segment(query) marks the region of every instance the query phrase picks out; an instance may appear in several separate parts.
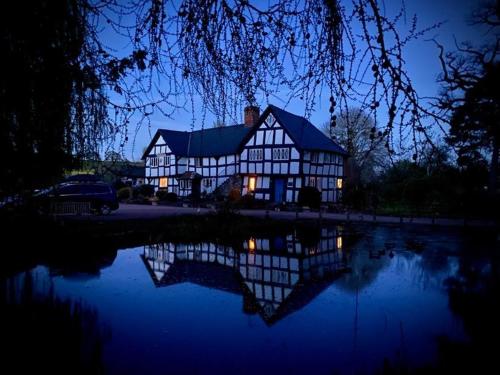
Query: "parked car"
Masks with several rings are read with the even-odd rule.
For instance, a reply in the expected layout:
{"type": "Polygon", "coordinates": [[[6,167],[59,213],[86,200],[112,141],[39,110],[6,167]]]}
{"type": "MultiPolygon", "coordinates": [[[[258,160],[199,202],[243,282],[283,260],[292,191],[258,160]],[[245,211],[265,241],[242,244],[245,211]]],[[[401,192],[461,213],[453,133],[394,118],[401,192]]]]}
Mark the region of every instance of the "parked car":
{"type": "Polygon", "coordinates": [[[106,215],[112,211],[118,209],[119,205],[115,189],[109,183],[97,182],[64,182],[52,188],[46,189],[34,194],[33,199],[35,205],[40,212],[50,213],[54,203],[69,202],[75,202],[90,203],[90,207],[92,211],[106,215]]]}

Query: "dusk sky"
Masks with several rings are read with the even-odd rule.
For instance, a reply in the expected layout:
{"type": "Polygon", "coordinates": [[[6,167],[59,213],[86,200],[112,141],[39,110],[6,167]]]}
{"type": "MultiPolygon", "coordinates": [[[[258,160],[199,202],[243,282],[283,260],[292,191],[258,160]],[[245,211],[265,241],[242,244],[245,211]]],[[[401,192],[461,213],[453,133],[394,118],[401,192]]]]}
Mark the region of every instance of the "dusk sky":
{"type": "MultiPolygon", "coordinates": [[[[435,80],[440,71],[438,57],[438,50],[433,42],[429,40],[434,38],[446,46],[449,51],[454,50],[454,38],[459,42],[468,40],[476,44],[481,44],[485,36],[484,30],[468,25],[467,21],[471,11],[479,4],[477,0],[442,0],[424,1],[409,0],[405,1],[407,11],[408,24],[415,13],[418,19],[418,29],[423,29],[439,23],[445,22],[440,28],[432,30],[419,40],[411,42],[404,51],[407,67],[419,96],[435,96],[439,90],[435,80]]],[[[179,130],[190,130],[193,118],[192,113],[187,109],[175,112],[173,119],[166,118],[158,113],[151,116],[151,127],[141,127],[133,143],[135,126],[131,126],[129,130],[129,142],[125,145],[124,152],[125,156],[133,160],[139,160],[143,151],[158,128],[165,128],[179,130]]],[[[319,101],[310,119],[314,125],[319,126],[329,119],[328,107],[329,109],[328,96],[324,95],[323,101],[319,101]]],[[[291,102],[286,109],[299,115],[304,115],[304,104],[297,100],[291,102]]],[[[400,0],[390,0],[385,2],[386,11],[390,14],[392,5],[395,13],[401,5],[400,0]]],[[[285,107],[285,94],[282,99],[278,94],[268,99],[270,103],[280,107],[285,107]]],[[[210,113],[206,113],[204,127],[211,127],[215,121],[215,117],[210,113]]],[[[198,112],[195,116],[195,129],[200,129],[202,125],[202,115],[198,112]]],[[[258,98],[259,105],[263,111],[267,105],[266,101],[258,98]]],[[[195,104],[201,109],[203,104],[195,99],[195,104]]],[[[115,43],[117,50],[121,47],[119,43],[115,43]]]]}

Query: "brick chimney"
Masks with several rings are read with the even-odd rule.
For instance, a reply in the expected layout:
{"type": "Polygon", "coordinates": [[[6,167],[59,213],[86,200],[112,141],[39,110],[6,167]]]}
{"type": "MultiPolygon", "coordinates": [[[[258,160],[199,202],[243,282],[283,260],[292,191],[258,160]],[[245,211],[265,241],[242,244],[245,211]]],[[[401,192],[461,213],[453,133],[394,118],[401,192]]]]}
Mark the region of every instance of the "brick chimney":
{"type": "Polygon", "coordinates": [[[260,112],[260,111],[259,107],[255,106],[248,106],[244,108],[244,123],[245,127],[253,127],[257,122],[259,118],[260,112]]]}

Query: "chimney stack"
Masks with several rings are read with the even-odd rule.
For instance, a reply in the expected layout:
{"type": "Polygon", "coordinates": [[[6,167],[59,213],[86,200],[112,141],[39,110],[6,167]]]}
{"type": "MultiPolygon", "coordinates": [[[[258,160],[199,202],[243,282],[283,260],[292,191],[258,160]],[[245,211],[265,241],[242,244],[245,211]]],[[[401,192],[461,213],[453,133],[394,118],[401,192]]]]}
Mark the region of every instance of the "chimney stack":
{"type": "Polygon", "coordinates": [[[253,127],[257,122],[259,118],[260,112],[260,111],[259,107],[255,106],[248,106],[244,108],[244,123],[245,127],[253,127]]]}

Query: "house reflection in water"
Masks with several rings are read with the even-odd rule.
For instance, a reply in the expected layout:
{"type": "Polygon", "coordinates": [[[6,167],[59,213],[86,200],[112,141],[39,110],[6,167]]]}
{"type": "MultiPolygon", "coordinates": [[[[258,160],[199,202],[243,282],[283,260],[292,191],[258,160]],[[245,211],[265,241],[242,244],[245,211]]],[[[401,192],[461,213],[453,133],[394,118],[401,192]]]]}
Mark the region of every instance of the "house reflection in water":
{"type": "Polygon", "coordinates": [[[213,243],[189,244],[162,243],[145,246],[142,258],[151,275],[156,286],[166,286],[183,282],[191,282],[243,295],[245,313],[259,312],[264,320],[270,324],[299,309],[308,303],[323,290],[338,276],[347,270],[346,260],[342,248],[342,238],[336,228],[321,229],[321,237],[312,245],[303,243],[294,235],[270,238],[250,238],[242,244],[238,252],[231,247],[213,243]]]}

